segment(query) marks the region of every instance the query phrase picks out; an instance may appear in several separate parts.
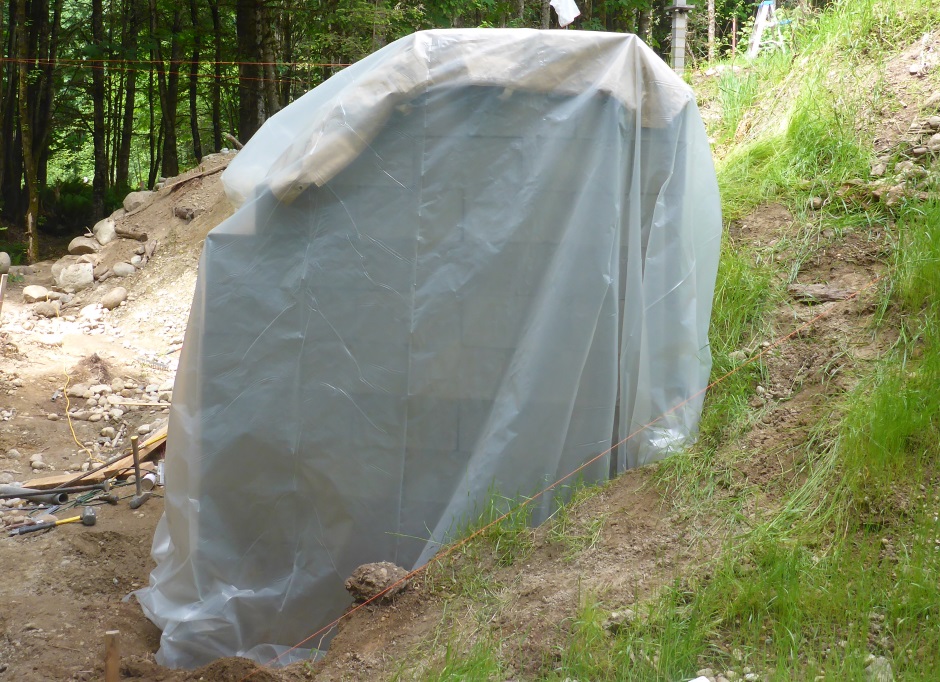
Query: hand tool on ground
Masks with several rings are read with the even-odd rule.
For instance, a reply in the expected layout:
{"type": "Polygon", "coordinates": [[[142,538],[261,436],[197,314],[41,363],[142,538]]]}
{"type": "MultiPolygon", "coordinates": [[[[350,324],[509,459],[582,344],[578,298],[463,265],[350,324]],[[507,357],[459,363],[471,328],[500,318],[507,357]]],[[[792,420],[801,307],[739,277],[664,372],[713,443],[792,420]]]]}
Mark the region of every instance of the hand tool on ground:
{"type": "Polygon", "coordinates": [[[11,536],[24,534],[55,527],[69,523],[80,522],[84,525],[89,526],[95,525],[96,521],[96,514],[92,508],[86,507],[82,515],[72,517],[56,521],[52,521],[35,524],[18,528],[10,533],[11,536]]]}
{"type": "Polygon", "coordinates": [[[143,505],[150,497],[151,493],[142,491],[140,466],[138,446],[138,438],[135,434],[131,439],[135,477],[136,494],[131,500],[129,505],[131,509],[136,509],[143,505]]]}

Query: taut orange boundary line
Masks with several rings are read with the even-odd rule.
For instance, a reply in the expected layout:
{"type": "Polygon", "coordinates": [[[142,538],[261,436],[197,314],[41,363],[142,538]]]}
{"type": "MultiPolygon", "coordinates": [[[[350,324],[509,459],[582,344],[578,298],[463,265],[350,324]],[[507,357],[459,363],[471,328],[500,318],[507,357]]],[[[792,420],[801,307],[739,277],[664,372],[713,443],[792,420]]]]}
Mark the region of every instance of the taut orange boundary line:
{"type": "MultiPolygon", "coordinates": [[[[744,368],[814,324],[818,320],[830,314],[837,306],[833,306],[815,316],[786,335],[779,338],[759,353],[755,355],[649,422],[638,428],[622,440],[584,463],[577,468],[522,502],[505,513],[461,540],[449,546],[430,561],[438,560],[448,556],[467,543],[560,484],[567,480],[629,440],[744,368]]],[[[413,570],[401,579],[366,601],[356,606],[269,661],[265,665],[270,666],[291,652],[317,637],[326,634],[343,620],[362,608],[379,599],[391,590],[425,570],[432,563],[429,561],[413,570]]],[[[882,278],[876,275],[872,280],[845,298],[844,301],[851,301],[876,284],[882,278]]],[[[244,677],[240,682],[244,682],[253,676],[257,670],[244,677]]]]}

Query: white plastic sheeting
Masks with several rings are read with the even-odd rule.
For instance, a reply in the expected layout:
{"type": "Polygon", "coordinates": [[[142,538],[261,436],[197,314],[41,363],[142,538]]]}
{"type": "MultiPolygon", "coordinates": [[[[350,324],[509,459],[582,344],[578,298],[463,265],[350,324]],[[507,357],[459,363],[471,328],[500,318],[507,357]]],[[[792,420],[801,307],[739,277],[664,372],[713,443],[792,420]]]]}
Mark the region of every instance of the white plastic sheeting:
{"type": "MultiPolygon", "coordinates": [[[[581,473],[589,482],[661,457],[694,438],[710,363],[707,333],[719,248],[721,210],[709,147],[691,90],[634,36],[584,32],[474,29],[423,32],[395,42],[321,85],[268,121],[226,170],[223,180],[239,211],[207,237],[174,393],[167,454],[166,512],[156,531],[151,585],[136,594],[147,615],[163,630],[160,663],[187,668],[236,653],[265,663],[341,614],[349,602],[342,581],[361,563],[386,560],[411,568],[430,558],[459,524],[474,516],[494,490],[506,496],[531,494],[581,465],[652,419],[693,398],[581,473]]],[[[553,503],[548,494],[538,500],[533,518],[544,519],[553,503]]],[[[280,659],[281,664],[310,653],[302,649],[280,659]]]]}

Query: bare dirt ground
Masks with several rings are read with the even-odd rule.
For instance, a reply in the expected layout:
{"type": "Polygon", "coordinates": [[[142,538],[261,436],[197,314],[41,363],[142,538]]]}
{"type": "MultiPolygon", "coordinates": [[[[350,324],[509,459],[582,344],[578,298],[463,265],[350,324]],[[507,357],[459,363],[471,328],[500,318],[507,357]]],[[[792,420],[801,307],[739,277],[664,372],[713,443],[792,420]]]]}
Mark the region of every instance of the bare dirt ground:
{"type": "MultiPolygon", "coordinates": [[[[471,637],[482,607],[470,607],[459,597],[469,569],[487,568],[488,624],[501,632],[517,679],[529,679],[550,660],[587,593],[596,596],[607,611],[622,613],[655,594],[665,583],[693,571],[714,555],[723,540],[706,518],[690,516],[664,496],[655,466],[629,472],[569,511],[571,528],[587,540],[573,551],[543,527],[533,532],[526,557],[506,565],[496,553],[459,553],[432,567],[430,577],[418,576],[410,588],[390,604],[363,607],[342,621],[324,660],[271,670],[240,659],[225,659],[196,671],[170,671],[153,663],[160,633],[125,596],[148,581],[152,533],[163,508],[157,497],[136,511],[127,508],[128,487],[118,506],[100,506],[97,526],[70,525],[22,537],[0,537],[0,680],[94,680],[102,677],[102,638],[105,630],[121,630],[122,679],[162,681],[199,680],[379,680],[410,667],[419,651],[425,660],[441,654],[435,633],[455,627],[471,637]]],[[[175,354],[183,340],[202,242],[208,230],[230,214],[216,172],[227,160],[218,156],[171,182],[144,208],[121,219],[129,229],[144,231],[159,243],[152,259],[138,272],[121,280],[109,279],[75,295],[52,319],[39,318],[21,296],[25,285],[51,285],[50,262],[20,271],[8,290],[0,319],[0,474],[9,482],[80,469],[84,463],[127,449],[127,440],[101,442],[101,428],[125,425],[128,435],[144,424],[157,425],[168,416],[165,403],[129,407],[121,417],[92,422],[66,419],[66,384],[122,381],[142,403],[153,400],[146,388],[172,384],[175,354]],[[89,319],[81,312],[119,285],[128,289],[127,304],[89,319]],[[41,451],[45,469],[32,473],[29,457],[41,451]],[[193,208],[194,220],[176,218],[176,207],[193,208]]],[[[729,468],[728,496],[747,488],[756,490],[749,514],[764,514],[802,475],[810,431],[823,407],[853,386],[855,369],[879,356],[893,342],[891,332],[874,333],[876,284],[851,299],[810,305],[788,297],[774,312],[773,334],[743,350],[750,358],[766,349],[765,345],[807,324],[799,333],[764,354],[765,384],[753,386],[754,427],[718,453],[729,468]]],[[[825,284],[857,292],[883,271],[890,227],[830,232],[797,248],[798,238],[818,217],[797,218],[780,204],[768,204],[732,227],[730,235],[779,265],[782,278],[795,267],[797,284],[825,284]]],[[[140,244],[121,239],[100,257],[105,268],[129,258],[140,244]]],[[[908,129],[918,114],[902,111],[889,122],[892,130],[908,129]]],[[[5,522],[23,514],[19,509],[0,508],[5,522]]],[[[893,150],[904,141],[890,137],[893,150]]]]}

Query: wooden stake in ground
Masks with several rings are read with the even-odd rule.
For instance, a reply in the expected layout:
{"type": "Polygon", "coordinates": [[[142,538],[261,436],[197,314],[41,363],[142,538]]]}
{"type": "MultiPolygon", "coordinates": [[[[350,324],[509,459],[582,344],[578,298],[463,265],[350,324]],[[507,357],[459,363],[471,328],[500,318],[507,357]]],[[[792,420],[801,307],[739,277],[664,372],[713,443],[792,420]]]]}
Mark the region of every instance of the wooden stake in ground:
{"type": "Polygon", "coordinates": [[[119,682],[120,678],[120,662],[119,639],[119,630],[106,631],[104,638],[105,647],[104,676],[105,682],[119,682]]]}

